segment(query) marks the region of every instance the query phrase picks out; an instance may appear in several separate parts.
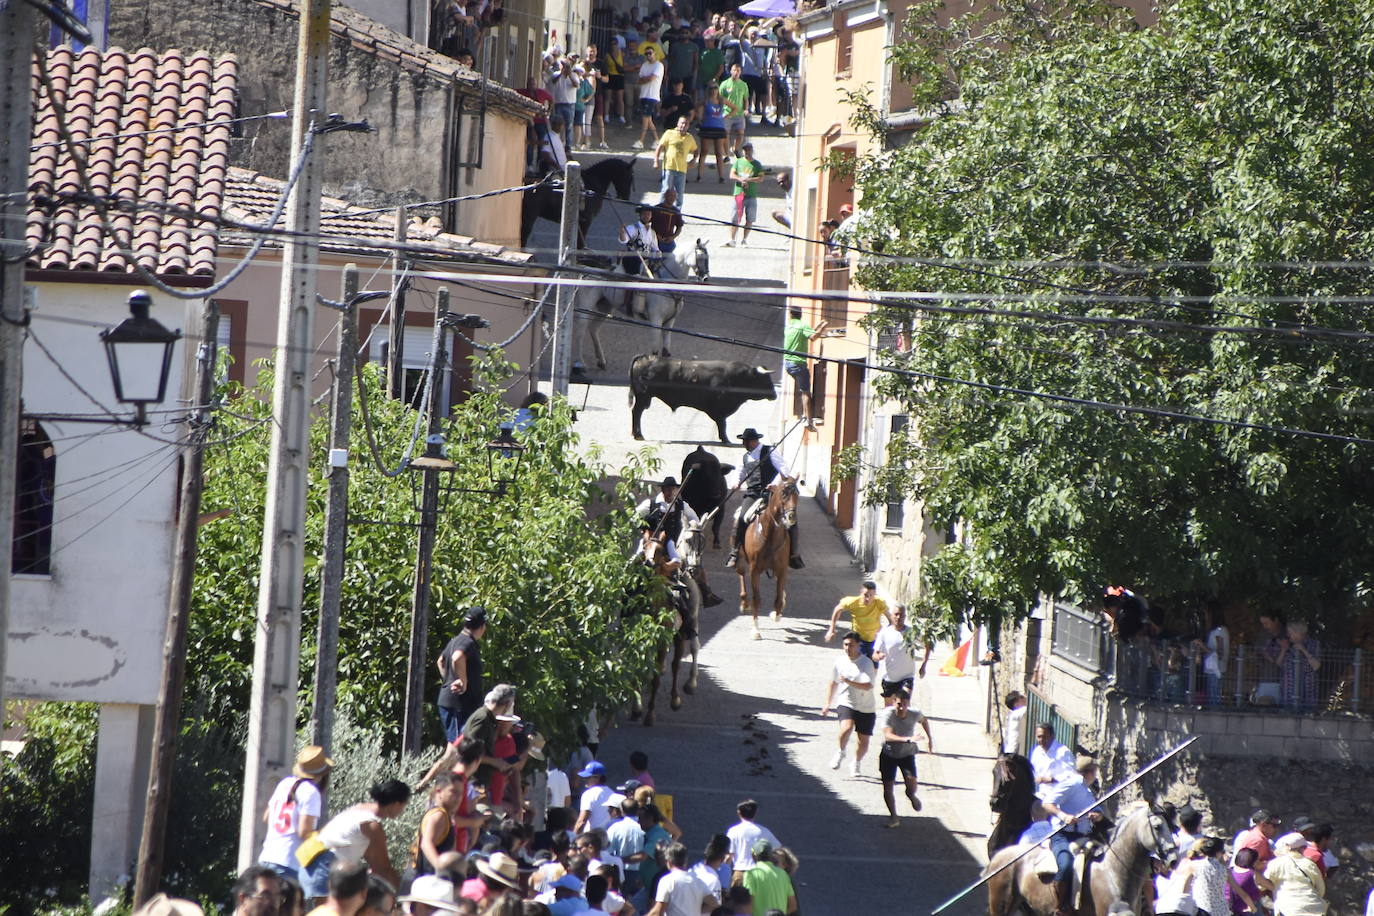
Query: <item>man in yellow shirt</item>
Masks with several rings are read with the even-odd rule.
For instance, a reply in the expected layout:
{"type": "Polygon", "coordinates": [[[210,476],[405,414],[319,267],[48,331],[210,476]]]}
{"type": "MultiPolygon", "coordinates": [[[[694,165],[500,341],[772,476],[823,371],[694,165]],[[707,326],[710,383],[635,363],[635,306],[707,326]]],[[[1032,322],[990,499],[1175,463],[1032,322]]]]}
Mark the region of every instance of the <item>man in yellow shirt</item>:
{"type": "Polygon", "coordinates": [[[872,659],[874,639],[884,623],[893,624],[887,604],[876,596],[877,586],[873,580],[867,580],[862,583],[860,595],[843,598],[834,608],[824,639],[828,642],[834,638],[840,614],[847,611],[851,616],[853,629],[860,637],[860,652],[872,659]]]}
{"type": "Polygon", "coordinates": [[[675,127],[664,131],[654,148],[654,165],[662,169],[661,193],[665,194],[670,190],[675,191],[678,208],[682,208],[685,195],[686,171],[697,149],[697,142],[690,132],[691,115],[684,115],[679,118],[675,127]]]}

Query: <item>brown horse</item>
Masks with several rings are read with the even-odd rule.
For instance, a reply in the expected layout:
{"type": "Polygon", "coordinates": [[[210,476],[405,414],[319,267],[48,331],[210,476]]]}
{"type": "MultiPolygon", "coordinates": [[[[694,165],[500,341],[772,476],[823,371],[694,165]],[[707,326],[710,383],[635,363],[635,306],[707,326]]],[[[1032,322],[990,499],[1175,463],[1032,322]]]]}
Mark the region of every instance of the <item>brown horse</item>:
{"type": "Polygon", "coordinates": [[[737,565],[740,588],[740,613],[752,613],[752,634],[754,639],[762,639],[758,626],[757,612],[761,599],[760,575],[767,571],[776,581],[772,618],[776,621],[781,619],[786,600],[786,582],[789,570],[789,529],[795,525],[799,493],[796,477],[783,477],[770,487],[767,503],[745,530],[737,565]]]}
{"type": "MultiPolygon", "coordinates": [[[[676,617],[672,638],[670,705],[673,710],[678,710],[684,702],[679,687],[679,675],[684,647],[695,642],[702,595],[695,581],[672,568],[665,543],[666,534],[662,532],[646,539],[643,546],[643,560],[666,584],[681,583],[686,588],[687,596],[682,606],[670,596],[669,600],[676,617]]],[[[667,651],[666,645],[660,652],[656,669],[650,680],[643,712],[643,724],[648,727],[654,725],[656,701],[667,651]]],[[[694,692],[696,684],[696,667],[694,654],[688,693],[694,692]]],[[[636,711],[632,711],[631,718],[637,718],[636,711]]]]}
{"type": "MultiPolygon", "coordinates": [[[[1171,867],[1178,861],[1178,850],[1168,822],[1161,812],[1148,803],[1141,802],[1121,819],[1113,831],[1102,860],[1091,863],[1087,889],[1076,892],[1074,916],[1106,916],[1110,913],[1135,912],[1143,884],[1152,874],[1151,860],[1156,859],[1171,867]]],[[[1018,844],[997,851],[984,872],[988,876],[989,916],[1051,916],[1056,912],[1055,882],[1037,873],[1035,861],[1040,853],[1033,852],[998,873],[1005,865],[1027,851],[1028,845],[1018,844]]]]}

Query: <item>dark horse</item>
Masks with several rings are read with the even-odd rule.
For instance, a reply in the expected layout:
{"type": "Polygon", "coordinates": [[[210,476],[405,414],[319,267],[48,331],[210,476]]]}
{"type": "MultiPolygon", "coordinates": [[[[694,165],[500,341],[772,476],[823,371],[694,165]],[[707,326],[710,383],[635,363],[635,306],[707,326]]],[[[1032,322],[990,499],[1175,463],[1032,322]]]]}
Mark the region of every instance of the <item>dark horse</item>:
{"type": "MultiPolygon", "coordinates": [[[[1143,885],[1152,875],[1151,859],[1156,859],[1172,867],[1178,859],[1178,851],[1169,824],[1161,811],[1148,803],[1142,802],[1123,816],[1113,831],[1104,856],[1089,868],[1088,889],[1077,889],[1073,912],[1079,916],[1103,916],[1126,909],[1133,913],[1143,885]]],[[[1054,882],[1037,873],[1035,860],[1041,853],[1033,851],[1002,872],[995,873],[1029,848],[1025,845],[1014,845],[996,851],[984,872],[988,875],[989,916],[1010,916],[1015,913],[1030,916],[1051,916],[1056,910],[1054,882]]]]}
{"type": "MultiPolygon", "coordinates": [[[[610,188],[614,187],[616,197],[622,200],[629,200],[634,188],[633,159],[607,158],[581,171],[581,176],[585,192],[579,218],[577,248],[585,248],[587,231],[606,200],[610,188]]],[[[522,205],[521,233],[520,238],[522,247],[526,244],[539,217],[556,222],[561,221],[562,191],[548,184],[542,184],[524,192],[522,205]]]]}
{"type": "MultiPolygon", "coordinates": [[[[664,541],[667,535],[661,532],[655,536],[646,538],[643,547],[643,560],[665,583],[680,584],[682,593],[669,588],[670,604],[676,618],[671,640],[672,647],[670,705],[674,711],[682,706],[683,700],[679,685],[679,671],[685,647],[692,647],[693,659],[687,693],[694,693],[696,685],[696,648],[701,599],[700,588],[691,576],[672,573],[664,541]]],[[[666,645],[658,656],[656,669],[651,676],[643,706],[643,724],[648,727],[654,725],[656,701],[667,651],[666,645]]],[[[631,714],[631,718],[638,718],[640,710],[637,703],[631,714]]]]}

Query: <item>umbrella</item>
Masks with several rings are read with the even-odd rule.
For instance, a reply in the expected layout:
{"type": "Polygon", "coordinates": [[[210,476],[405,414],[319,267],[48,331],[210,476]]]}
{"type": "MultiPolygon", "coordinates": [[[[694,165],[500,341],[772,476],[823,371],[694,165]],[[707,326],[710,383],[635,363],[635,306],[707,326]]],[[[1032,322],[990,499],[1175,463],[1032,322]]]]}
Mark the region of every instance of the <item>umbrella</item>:
{"type": "Polygon", "coordinates": [[[752,0],[738,7],[739,12],[746,15],[767,18],[780,17],[794,15],[796,11],[796,0],[752,0]]]}

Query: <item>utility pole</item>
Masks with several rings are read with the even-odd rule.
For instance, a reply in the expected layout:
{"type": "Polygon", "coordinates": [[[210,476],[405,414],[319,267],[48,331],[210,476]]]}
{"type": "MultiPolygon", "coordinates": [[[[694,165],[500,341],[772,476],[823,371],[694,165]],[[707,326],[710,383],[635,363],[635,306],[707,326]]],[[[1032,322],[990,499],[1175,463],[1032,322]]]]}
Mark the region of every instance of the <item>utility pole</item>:
{"type": "Polygon", "coordinates": [[[405,206],[396,209],[396,224],[394,233],[396,270],[392,282],[392,308],[389,329],[387,370],[386,377],[388,394],[392,399],[405,400],[405,377],[404,354],[406,273],[410,262],[402,257],[402,247],[407,240],[408,218],[405,206]]]}
{"type": "Polygon", "coordinates": [[[358,292],[358,267],[351,263],[344,268],[342,298],[345,308],[339,319],[338,329],[339,339],[331,413],[331,437],[328,461],[329,486],[326,505],[320,606],[312,720],[312,742],[330,751],[337,682],[338,635],[347,538],[349,475],[348,465],[352,414],[352,397],[357,347],[356,296],[358,292]]]}
{"type": "MultiPolygon", "coordinates": [[[[560,285],[555,290],[555,323],[553,349],[551,359],[551,385],[553,394],[567,396],[571,372],[571,355],[575,323],[574,305],[576,289],[560,285]]],[[[565,167],[564,186],[560,230],[558,263],[560,267],[571,265],[575,260],[582,188],[579,163],[570,160],[565,167]]]]}
{"type": "Polygon", "coordinates": [[[0,470],[0,522],[0,725],[4,717],[5,657],[9,628],[14,516],[16,481],[13,469],[19,448],[22,353],[25,320],[24,291],[28,173],[32,109],[31,75],[34,41],[34,8],[21,0],[9,0],[8,4],[0,4],[0,240],[0,353],[0,470]]]}
{"type": "Polygon", "coordinates": [[[434,332],[431,353],[431,391],[427,407],[428,427],[425,456],[412,464],[422,468],[423,478],[416,566],[412,606],[411,629],[402,738],[402,746],[405,753],[416,754],[421,750],[422,722],[426,668],[428,663],[428,639],[432,562],[436,539],[440,471],[436,465],[443,462],[441,425],[443,417],[441,390],[447,368],[446,321],[449,308],[449,291],[445,286],[437,290],[434,332]]]}
{"type": "Polygon", "coordinates": [[[214,390],[214,374],[217,358],[218,303],[211,298],[204,305],[198,352],[194,400],[186,443],[183,447],[182,483],[178,514],[177,545],[164,638],[161,677],[155,711],[153,748],[136,873],[133,906],[136,910],[158,892],[161,881],[166,825],[170,803],[185,673],[186,647],[196,558],[205,444],[211,421],[210,401],[214,390]]]}
{"type": "MultiPolygon", "coordinates": [[[[239,871],[256,861],[263,832],[262,812],[275,779],[286,772],[293,758],[297,707],[310,413],[310,364],[313,351],[312,312],[315,307],[321,194],[324,171],[324,136],[316,136],[312,155],[305,162],[289,201],[287,224],[292,231],[284,250],[272,410],[273,419],[264,525],[246,763],[238,856],[239,871]]],[[[311,131],[325,118],[330,40],[331,0],[301,0],[290,161],[298,162],[311,131]]]]}

